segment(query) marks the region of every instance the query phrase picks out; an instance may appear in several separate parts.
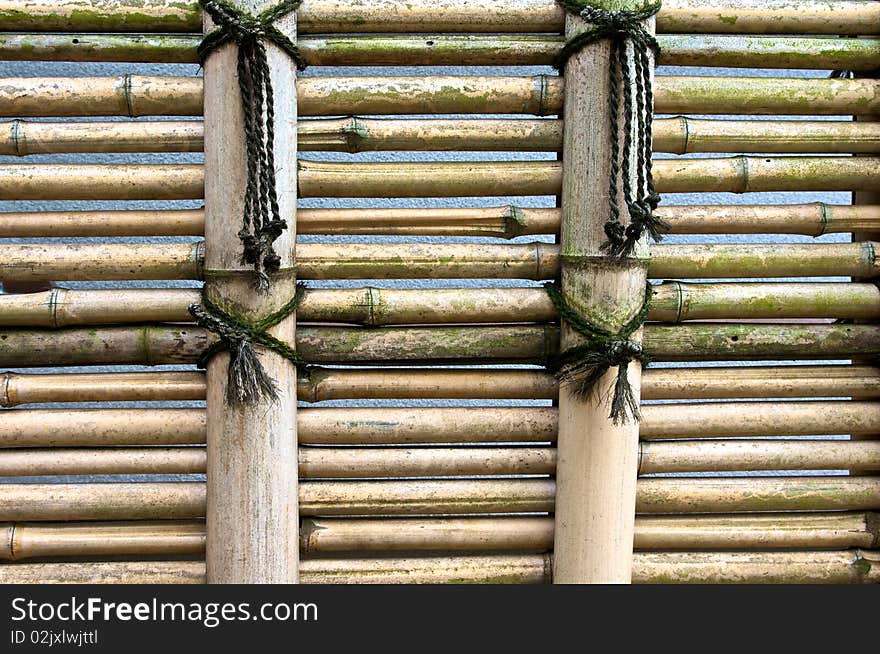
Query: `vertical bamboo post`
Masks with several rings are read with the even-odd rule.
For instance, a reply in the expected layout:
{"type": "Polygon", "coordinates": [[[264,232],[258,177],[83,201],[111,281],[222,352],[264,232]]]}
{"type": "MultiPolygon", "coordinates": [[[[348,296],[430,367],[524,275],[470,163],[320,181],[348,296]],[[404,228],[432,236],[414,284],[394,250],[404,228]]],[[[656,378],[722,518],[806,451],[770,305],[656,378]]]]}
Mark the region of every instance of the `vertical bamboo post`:
{"type": "MultiPolygon", "coordinates": [[[[610,46],[606,39],[585,47],[568,61],[565,71],[565,85],[561,246],[562,260],[561,285],[568,302],[590,321],[616,331],[637,312],[643,302],[647,271],[647,246],[642,241],[631,259],[619,261],[604,256],[599,248],[605,239],[603,226],[609,212],[608,179],[610,174],[609,95],[610,46]]],[[[609,405],[603,400],[611,395],[617,368],[612,368],[598,383],[595,398],[581,402],[563,384],[560,389],[554,571],[555,583],[631,583],[639,425],[634,421],[616,427],[609,417],[609,405]]],[[[629,0],[605,0],[595,3],[606,10],[639,8],[642,4],[629,0]]],[[[635,362],[630,364],[629,376],[637,401],[640,396],[641,366],[635,362]]],[[[583,31],[589,26],[579,17],[566,17],[566,33],[568,37],[583,31]]],[[[570,328],[562,328],[561,349],[576,345],[579,337],[570,328]]],[[[641,330],[632,337],[641,340],[641,330]]]]}
{"type": "MultiPolygon", "coordinates": [[[[235,408],[226,403],[228,353],[214,357],[207,368],[207,578],[209,583],[294,583],[298,581],[298,498],[296,412],[296,368],[275,352],[263,350],[258,353],[266,372],[278,383],[279,400],[235,408]]],[[[240,263],[241,243],[237,234],[240,228],[247,174],[243,118],[236,68],[237,49],[229,43],[210,55],[205,64],[204,87],[206,284],[210,285],[211,293],[251,318],[260,318],[281,307],[294,293],[295,279],[287,275],[275,276],[269,296],[259,295],[252,287],[252,270],[240,263]]],[[[275,96],[275,153],[279,207],[290,228],[276,241],[276,250],[282,259],[282,270],[292,269],[294,256],[296,189],[296,68],[289,56],[267,42],[268,59],[275,96]]],[[[290,316],[269,332],[287,343],[294,342],[295,316],[290,316]]],[[[235,0],[234,5],[254,14],[274,3],[263,0],[235,0]]],[[[295,39],[295,11],[274,23],[283,33],[295,39]]],[[[213,29],[210,20],[206,19],[206,30],[213,29]]]]}

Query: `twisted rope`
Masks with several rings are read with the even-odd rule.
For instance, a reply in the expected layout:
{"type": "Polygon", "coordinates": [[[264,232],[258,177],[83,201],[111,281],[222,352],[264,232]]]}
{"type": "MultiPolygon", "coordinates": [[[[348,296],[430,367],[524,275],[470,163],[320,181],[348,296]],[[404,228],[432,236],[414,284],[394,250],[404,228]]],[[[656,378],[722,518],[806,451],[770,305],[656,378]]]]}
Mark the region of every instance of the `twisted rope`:
{"type": "Polygon", "coordinates": [[[233,405],[256,404],[265,399],[276,400],[278,396],[278,388],[274,380],[266,373],[254,349],[255,344],[277,353],[295,364],[304,363],[293,347],[266,332],[295,312],[301,301],[305,290],[304,284],[297,284],[294,296],[278,310],[259,320],[252,322],[227,312],[209,299],[203,286],[200,303],[189,305],[189,311],[198,325],[217,335],[219,339],[199,356],[197,363],[200,368],[206,368],[209,360],[222,351],[229,351],[231,356],[228,368],[227,401],[233,405]]]}
{"type": "Polygon", "coordinates": [[[225,0],[200,0],[200,5],[218,27],[203,38],[197,49],[199,61],[203,65],[211,53],[224,44],[233,42],[238,46],[237,73],[244,118],[244,130],[247,149],[247,181],[241,229],[238,234],[243,246],[242,262],[252,265],[256,274],[255,287],[262,293],[268,292],[270,282],[269,274],[279,271],[281,259],[272,246],[288,226],[281,217],[277,198],[274,153],[274,96],[264,41],[271,42],[291,57],[299,70],[304,70],[306,65],[296,45],[272,23],[297,8],[302,0],[285,0],[255,16],[247,14],[225,0]]]}
{"type": "Polygon", "coordinates": [[[577,313],[566,300],[559,286],[554,283],[546,283],[545,289],[563,321],[584,338],[584,342],[560,353],[549,362],[548,368],[555,373],[561,384],[569,385],[577,399],[586,400],[593,395],[598,381],[612,367],[618,368],[611,404],[610,417],[615,425],[628,422],[631,417],[640,421],[639,405],[628,379],[628,366],[631,361],[639,361],[644,367],[650,363],[640,343],[631,339],[632,334],[640,328],[646,320],[653,291],[651,284],[647,283],[643,304],[637,313],[616,333],[593,324],[577,313]]]}
{"type": "Polygon", "coordinates": [[[610,215],[604,226],[607,240],[601,248],[614,257],[629,257],[644,234],[648,233],[654,241],[660,241],[670,225],[654,214],[661,197],[655,192],[651,161],[653,106],[650,53],[658,56],[660,49],[655,37],[643,27],[642,22],[657,13],[661,6],[660,2],[650,4],[641,9],[608,11],[592,6],[589,0],[556,0],[566,10],[592,24],[593,28],[574,36],[565,43],[554,65],[559,70],[563,70],[567,61],[584,47],[601,39],[609,39],[611,48],[609,93],[611,158],[609,189],[610,215]],[[630,223],[624,227],[620,220],[619,185],[623,188],[624,199],[630,223]],[[621,93],[623,93],[623,148],[619,146],[621,93]],[[632,155],[635,154],[636,180],[633,188],[630,171],[632,155]],[[632,51],[633,71],[628,58],[628,50],[632,51]]]}

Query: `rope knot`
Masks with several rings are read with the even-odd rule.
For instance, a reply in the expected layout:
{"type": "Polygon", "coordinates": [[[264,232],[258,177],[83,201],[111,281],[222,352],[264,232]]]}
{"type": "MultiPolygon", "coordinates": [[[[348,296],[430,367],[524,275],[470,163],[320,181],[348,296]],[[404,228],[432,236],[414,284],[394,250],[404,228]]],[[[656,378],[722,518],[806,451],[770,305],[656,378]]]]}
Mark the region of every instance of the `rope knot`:
{"type": "Polygon", "coordinates": [[[203,66],[210,53],[229,42],[237,44],[237,74],[244,119],[244,133],[247,150],[247,179],[241,229],[238,234],[242,247],[242,261],[254,267],[256,289],[260,292],[268,292],[270,280],[267,273],[278,272],[282,261],[272,246],[288,226],[281,217],[276,186],[276,170],[274,156],[274,95],[265,42],[269,41],[293,59],[299,70],[305,69],[305,63],[296,45],[274,25],[274,21],[295,10],[302,0],[284,0],[257,15],[249,15],[225,0],[200,0],[201,5],[217,27],[204,37],[198,48],[199,59],[203,66]]]}
{"type": "Polygon", "coordinates": [[[278,386],[266,372],[255,350],[255,345],[275,352],[295,364],[303,363],[293,347],[269,334],[268,330],[295,312],[306,290],[302,284],[298,284],[294,296],[275,312],[257,321],[250,321],[225,310],[209,299],[203,286],[200,303],[191,304],[188,310],[198,325],[218,336],[218,341],[205,350],[198,359],[197,363],[200,368],[206,368],[209,361],[218,353],[225,351],[230,352],[230,360],[227,371],[227,401],[233,405],[254,405],[265,399],[278,400],[278,386]]]}
{"type": "Polygon", "coordinates": [[[555,65],[561,71],[568,59],[587,45],[602,39],[610,39],[609,123],[610,151],[609,198],[610,216],[605,225],[606,240],[601,249],[614,257],[630,257],[646,232],[656,241],[661,240],[669,225],[652,215],[661,199],[654,189],[651,158],[652,140],[653,99],[650,52],[659,53],[659,47],[655,38],[642,23],[660,10],[660,2],[651,3],[638,10],[606,10],[592,5],[589,0],[557,0],[568,12],[579,16],[592,25],[590,29],[575,35],[563,46],[555,65]],[[620,205],[626,207],[629,220],[625,229],[620,222],[620,205]],[[635,162],[635,174],[631,175],[631,161],[635,162]],[[623,203],[619,202],[619,190],[622,186],[623,203]],[[620,121],[621,106],[623,114],[622,126],[620,121]]]}
{"type": "Polygon", "coordinates": [[[651,284],[647,283],[643,302],[637,313],[615,333],[591,322],[579,314],[566,300],[559,286],[549,282],[545,288],[561,319],[583,338],[583,343],[566,349],[548,362],[548,368],[554,372],[561,383],[570,386],[576,398],[585,400],[593,396],[597,384],[607,371],[616,366],[617,372],[609,416],[615,424],[627,423],[630,417],[640,420],[638,401],[628,380],[628,367],[631,361],[638,361],[647,367],[650,362],[640,343],[630,338],[645,322],[653,292],[651,284]]]}

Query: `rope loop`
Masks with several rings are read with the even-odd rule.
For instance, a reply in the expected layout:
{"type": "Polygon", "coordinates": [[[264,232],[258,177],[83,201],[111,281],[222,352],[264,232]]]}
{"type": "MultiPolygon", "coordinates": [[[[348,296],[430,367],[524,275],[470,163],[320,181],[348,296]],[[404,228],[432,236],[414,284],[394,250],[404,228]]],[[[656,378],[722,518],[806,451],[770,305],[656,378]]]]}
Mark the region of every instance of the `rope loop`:
{"type": "Polygon", "coordinates": [[[607,241],[601,246],[603,251],[614,257],[630,257],[639,241],[646,233],[655,241],[660,241],[669,228],[668,224],[654,213],[661,199],[654,189],[651,160],[652,140],[653,98],[650,54],[657,56],[660,50],[657,40],[644,26],[643,22],[660,11],[661,3],[656,1],[636,10],[606,10],[595,6],[588,0],[556,0],[566,11],[587,21],[593,27],[574,36],[565,43],[554,64],[558,70],[563,70],[567,61],[584,47],[602,39],[610,39],[609,134],[611,142],[611,167],[608,187],[610,214],[604,226],[607,241]],[[625,227],[621,224],[618,196],[622,187],[629,224],[625,227]],[[635,161],[635,185],[631,177],[631,161],[635,161]],[[622,127],[619,114],[621,103],[624,109],[622,127]],[[621,128],[623,132],[623,147],[618,143],[621,128]]]}
{"type": "Polygon", "coordinates": [[[643,302],[639,310],[620,330],[613,332],[597,325],[582,317],[568,302],[557,283],[546,283],[545,288],[561,319],[583,338],[584,342],[562,352],[550,360],[548,367],[556,376],[561,383],[570,387],[576,398],[585,401],[594,395],[597,383],[610,368],[617,367],[617,375],[611,400],[610,417],[615,425],[626,423],[631,419],[641,420],[638,403],[628,379],[628,366],[634,360],[646,367],[651,363],[640,343],[632,339],[632,335],[643,325],[647,317],[650,303],[654,291],[651,284],[647,283],[643,302]]]}
{"type": "Polygon", "coordinates": [[[278,385],[265,371],[254,349],[255,345],[279,354],[296,365],[304,363],[293,347],[266,332],[295,312],[301,301],[305,291],[305,285],[298,283],[293,297],[275,312],[257,321],[250,321],[225,310],[210,299],[203,286],[200,303],[189,305],[189,312],[199,326],[217,335],[219,339],[199,356],[197,363],[203,370],[212,358],[221,352],[228,351],[231,355],[228,368],[227,401],[233,405],[256,404],[265,399],[278,400],[278,385]]]}
{"type": "Polygon", "coordinates": [[[209,55],[224,44],[233,43],[237,45],[237,73],[244,118],[244,129],[247,152],[247,180],[241,229],[238,234],[242,244],[242,262],[254,266],[255,286],[260,293],[268,293],[271,275],[280,269],[281,259],[274,249],[274,244],[288,226],[281,217],[277,195],[274,153],[274,94],[264,41],[270,42],[286,53],[295,63],[299,70],[305,70],[306,64],[296,45],[274,25],[275,21],[298,8],[302,0],[284,0],[255,16],[242,11],[225,0],[198,0],[217,27],[203,38],[197,50],[200,63],[204,65],[209,55]]]}

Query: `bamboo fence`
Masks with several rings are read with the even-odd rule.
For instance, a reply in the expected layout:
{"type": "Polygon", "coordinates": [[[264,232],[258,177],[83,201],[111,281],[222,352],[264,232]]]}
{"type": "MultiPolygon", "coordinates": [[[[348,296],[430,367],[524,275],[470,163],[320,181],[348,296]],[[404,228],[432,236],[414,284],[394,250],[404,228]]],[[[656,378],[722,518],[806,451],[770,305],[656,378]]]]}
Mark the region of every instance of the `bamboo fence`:
{"type": "MultiPolygon", "coordinates": [[[[125,74],[112,77],[9,77],[0,92],[0,156],[23,158],[0,164],[0,201],[56,203],[0,213],[0,239],[65,239],[0,243],[0,279],[10,291],[0,300],[0,469],[0,583],[189,583],[273,581],[312,583],[534,583],[609,580],[643,583],[880,583],[880,342],[877,237],[880,232],[880,79],[880,2],[666,0],[655,22],[663,66],[781,69],[775,76],[661,74],[654,82],[654,176],[665,201],[658,210],[673,234],[853,234],[853,241],[673,243],[641,250],[633,265],[604,268],[594,251],[608,205],[596,190],[607,186],[607,47],[599,43],[578,54],[561,75],[419,73],[297,77],[289,60],[269,55],[275,91],[281,212],[291,229],[282,248],[287,279],[266,299],[217,270],[239,270],[238,237],[225,215],[240,203],[245,161],[230,48],[210,57],[203,77],[125,74]],[[542,287],[491,281],[560,278],[591,302],[632,314],[645,274],[656,283],[643,339],[645,353],[660,364],[632,377],[642,400],[639,425],[611,429],[602,400],[573,410],[569,395],[544,366],[571,337],[542,287]],[[191,321],[198,288],[157,288],[156,280],[204,280],[258,315],[288,299],[295,275],[310,283],[296,314],[277,331],[309,365],[295,368],[274,355],[260,353],[285,395],[269,408],[232,410],[221,399],[227,371],[220,357],[204,373],[190,367],[215,337],[191,321]],[[710,193],[854,192],[850,204],[716,204],[710,193]],[[205,163],[45,163],[33,155],[203,153],[205,163]],[[445,161],[350,157],[360,152],[493,153],[488,159],[445,161]],[[385,288],[394,280],[483,280],[478,287],[385,288]],[[505,198],[557,198],[556,207],[484,206],[475,198],[505,198]],[[554,234],[556,242],[425,241],[420,236],[513,238],[554,234]],[[418,208],[365,208],[361,198],[426,199],[418,208]],[[412,237],[415,242],[296,239],[296,235],[412,237]],[[171,370],[69,371],[66,366],[166,366],[171,370]],[[156,201],[146,209],[104,204],[67,207],[66,201],[126,202],[156,201]],[[667,204],[674,193],[707,193],[705,204],[667,204]],[[855,76],[789,76],[789,69],[852,71],[855,76]],[[469,198],[462,207],[442,207],[431,198],[469,198]],[[143,243],[116,237],[196,237],[143,243]],[[296,209],[296,198],[314,198],[323,208],[296,209]],[[526,161],[504,153],[546,153],[526,161]]],[[[551,0],[440,0],[433,2],[308,0],[283,23],[311,66],[545,66],[580,24],[551,0]]],[[[202,11],[190,0],[0,0],[0,61],[194,63],[203,28],[202,11]]]]}

